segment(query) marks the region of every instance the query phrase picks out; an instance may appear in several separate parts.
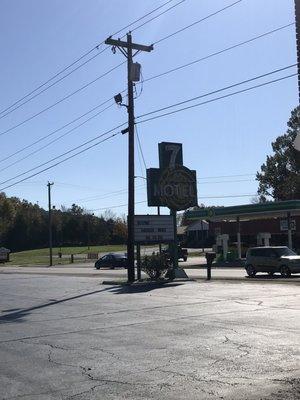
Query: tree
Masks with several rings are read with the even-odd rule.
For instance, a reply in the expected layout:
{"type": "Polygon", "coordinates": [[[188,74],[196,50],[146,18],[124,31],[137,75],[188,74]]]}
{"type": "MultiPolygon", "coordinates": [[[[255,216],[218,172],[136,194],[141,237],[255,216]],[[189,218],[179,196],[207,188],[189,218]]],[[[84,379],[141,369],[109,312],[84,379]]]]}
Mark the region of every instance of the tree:
{"type": "Polygon", "coordinates": [[[281,201],[295,199],[300,199],[300,172],[299,153],[294,147],[294,143],[297,133],[300,128],[300,107],[298,107],[292,111],[290,119],[287,124],[288,128],[286,133],[284,135],[280,136],[272,143],[273,155],[267,156],[267,160],[261,167],[261,171],[257,173],[256,178],[259,182],[258,194],[260,202],[265,202],[271,198],[276,201],[281,201]]]}

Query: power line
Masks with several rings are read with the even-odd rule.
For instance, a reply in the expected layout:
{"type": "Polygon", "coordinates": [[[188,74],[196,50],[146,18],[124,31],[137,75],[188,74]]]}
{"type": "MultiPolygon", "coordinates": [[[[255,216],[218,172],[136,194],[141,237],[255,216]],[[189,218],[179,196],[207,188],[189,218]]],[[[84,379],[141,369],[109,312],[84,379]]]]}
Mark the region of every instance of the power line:
{"type": "MultiPolygon", "coordinates": [[[[121,190],[109,192],[106,193],[101,195],[87,197],[85,198],[77,199],[74,201],[78,202],[82,202],[81,201],[87,202],[105,199],[113,196],[117,196],[128,193],[128,189],[121,189],[121,190]]],[[[135,188],[137,189],[145,189],[145,187],[144,185],[140,185],[135,188]]]]}
{"type": "MultiPolygon", "coordinates": [[[[146,21],[140,25],[132,29],[131,32],[133,32],[141,28],[150,22],[151,22],[157,18],[163,15],[167,12],[171,10],[181,4],[187,0],[180,0],[180,1],[166,10],[162,12],[157,16],[152,17],[151,19],[146,21]]],[[[110,36],[115,36],[113,35],[112,35],[110,36]]]]}
{"type": "MultiPolygon", "coordinates": [[[[33,115],[12,127],[0,133],[0,137],[1,136],[19,127],[28,122],[34,118],[51,109],[62,102],[74,95],[83,90],[103,77],[109,74],[127,62],[125,61],[107,71],[93,80],[84,85],[73,92],[57,101],[39,112],[33,115]]],[[[190,28],[195,25],[221,12],[243,1],[244,0],[239,0],[197,21],[184,27],[177,31],[161,39],[153,44],[157,44],[185,30],[190,28]]],[[[182,0],[179,4],[178,2],[177,5],[181,4],[182,0]]]]}
{"type": "MultiPolygon", "coordinates": [[[[261,38],[279,31],[291,26],[295,24],[294,22],[277,28],[259,35],[247,40],[226,48],[219,51],[206,56],[188,63],[166,71],[146,79],[144,82],[150,81],[152,80],[168,74],[184,68],[205,60],[212,57],[246,44],[252,42],[261,38]]],[[[73,123],[80,119],[97,108],[105,104],[113,98],[109,98],[109,99],[85,113],[68,123],[59,128],[47,135],[29,145],[15,152],[0,160],[0,163],[21,152],[36,144],[54,134],[73,123]]],[[[126,92],[126,89],[119,93],[122,93],[126,92]]]]}
{"type": "MultiPolygon", "coordinates": [[[[57,156],[26,171],[19,174],[12,178],[7,179],[6,181],[0,182],[0,185],[4,184],[17,178],[24,175],[49,163],[64,156],[98,139],[124,126],[127,123],[123,123],[99,135],[94,138],[87,141],[57,156]]],[[[87,149],[94,147],[92,146],[87,149]]],[[[116,134],[112,135],[115,136],[116,134]]],[[[80,154],[80,151],[79,153],[76,154],[80,154]]],[[[59,164],[54,164],[56,165],[60,164],[58,163],[59,164]]]]}
{"type": "Polygon", "coordinates": [[[195,100],[215,94],[223,91],[228,90],[241,85],[269,76],[276,73],[284,71],[293,67],[297,66],[297,64],[293,64],[288,66],[271,71],[267,73],[250,78],[245,80],[213,91],[179,102],[150,112],[142,114],[136,117],[136,119],[137,119],[162,111],[181,105],[188,103],[195,100]]]}
{"type": "Polygon", "coordinates": [[[248,194],[232,195],[228,195],[212,196],[208,196],[198,197],[198,199],[213,199],[222,198],[220,199],[227,198],[234,198],[245,197],[249,197],[256,196],[257,194],[257,193],[255,194],[248,194]]]}
{"type": "Polygon", "coordinates": [[[71,121],[56,129],[48,134],[44,136],[43,136],[37,140],[13,153],[9,154],[9,155],[2,159],[0,159],[0,163],[1,163],[12,157],[37,144],[51,136],[65,128],[89,114],[97,109],[102,106],[106,104],[110,101],[114,99],[113,98],[109,98],[103,102],[77,117],[71,121]]]}
{"type": "MultiPolygon", "coordinates": [[[[247,92],[261,87],[269,85],[273,83],[279,82],[297,75],[297,73],[296,73],[289,75],[276,79],[260,84],[244,89],[234,92],[212,99],[199,103],[189,106],[185,107],[156,116],[145,119],[135,123],[138,124],[143,123],[170,115],[183,111],[197,107],[207,104],[236,95],[238,94],[247,92]]],[[[174,105],[166,107],[169,108],[174,107],[178,104],[174,104],[174,105]]],[[[155,111],[151,112],[151,114],[158,112],[156,109],[155,111]]],[[[203,97],[205,96],[204,94],[203,97]]]]}
{"type": "MultiPolygon", "coordinates": [[[[79,202],[83,201],[86,202],[101,200],[109,197],[128,193],[128,189],[122,189],[120,190],[108,192],[104,194],[92,196],[90,196],[74,200],[74,201],[79,202]]],[[[256,180],[250,179],[252,180],[246,179],[248,180],[235,180],[227,181],[207,182],[198,182],[198,185],[207,184],[231,183],[244,182],[253,182],[256,180]]],[[[135,188],[137,189],[145,189],[145,185],[140,185],[135,188]]]]}
{"type": "Polygon", "coordinates": [[[257,174],[240,174],[236,175],[227,175],[215,176],[201,177],[199,178],[198,176],[198,180],[201,179],[213,179],[233,177],[241,177],[250,176],[254,176],[257,174]]]}
{"type": "Polygon", "coordinates": [[[127,62],[125,61],[107,71],[93,80],[82,86],[81,87],[65,96],[51,105],[32,115],[26,119],[19,123],[15,125],[0,133],[0,137],[1,136],[21,126],[40,115],[45,112],[51,109],[57,105],[68,99],[72,96],[78,93],[97,81],[102,78],[106,76],[127,62]]]}
{"type": "Polygon", "coordinates": [[[153,43],[154,45],[160,43],[165,40],[170,38],[200,23],[224,11],[242,2],[244,0],[239,0],[232,3],[227,6],[220,9],[215,12],[208,15],[178,30],[164,37],[153,43]]]}
{"type": "Polygon", "coordinates": [[[67,77],[80,68],[84,65],[85,65],[90,61],[99,55],[103,53],[107,48],[105,48],[105,50],[104,50],[99,53],[98,53],[91,58],[86,61],[82,64],[81,64],[70,72],[40,91],[28,99],[5,112],[5,114],[3,111],[1,116],[0,114],[0,119],[4,118],[5,117],[21,107],[29,102],[60,82],[67,77]]]}
{"type": "MultiPolygon", "coordinates": [[[[212,199],[229,198],[233,198],[250,197],[258,195],[256,194],[240,194],[238,195],[224,195],[208,196],[198,197],[198,199],[212,199]]],[[[105,210],[113,208],[119,208],[127,206],[127,203],[116,205],[104,207],[88,210],[91,211],[96,211],[105,210]]],[[[147,203],[147,201],[137,201],[139,202],[135,202],[135,204],[140,204],[147,203]]]]}
{"type": "Polygon", "coordinates": [[[158,74],[143,80],[144,83],[152,80],[166,75],[179,70],[195,64],[204,61],[208,59],[226,52],[257,40],[277,32],[287,28],[296,24],[293,22],[264,33],[251,38],[245,41],[243,41],[231,46],[210,54],[208,55],[179,66],[158,74]]]}
{"type": "Polygon", "coordinates": [[[203,182],[199,182],[197,179],[197,183],[198,185],[211,184],[217,184],[232,183],[249,182],[255,182],[255,179],[244,179],[240,180],[231,180],[219,181],[203,182]]]}
{"type": "MultiPolygon", "coordinates": [[[[190,62],[164,72],[146,79],[144,82],[150,81],[152,80],[168,74],[184,68],[197,63],[205,60],[212,57],[223,53],[233,49],[249,43],[274,33],[282,30],[286,28],[294,25],[295,23],[293,22],[264,33],[247,40],[226,48],[190,62]]],[[[0,163],[28,148],[34,145],[55,133],[74,122],[103,105],[107,102],[113,99],[109,97],[109,99],[74,120],[60,128],[56,130],[28,146],[26,146],[22,149],[0,160],[0,163]]],[[[127,90],[123,90],[121,93],[125,92],[127,90]]]]}
{"type": "Polygon", "coordinates": [[[145,159],[142,148],[140,138],[139,136],[138,129],[137,125],[135,125],[136,130],[136,134],[138,141],[138,145],[142,158],[144,165],[146,171],[147,169],[147,167],[145,159]]]}
{"type": "MultiPolygon", "coordinates": [[[[97,211],[110,209],[114,208],[118,208],[123,207],[128,205],[127,203],[125,204],[123,204],[111,206],[105,207],[89,210],[87,211],[97,211]]],[[[140,202],[135,202],[135,205],[138,204],[146,203],[148,201],[138,201],[140,202]]]]}
{"type": "MultiPolygon", "coordinates": [[[[213,102],[222,99],[229,97],[265,86],[294,76],[298,74],[294,74],[283,77],[270,81],[260,84],[235,92],[222,96],[200,103],[186,107],[173,111],[156,116],[137,122],[138,123],[143,123],[163,117],[169,115],[189,109],[195,107],[213,102]]],[[[122,124],[110,130],[72,149],[48,161],[30,169],[16,176],[5,181],[0,183],[0,185],[4,184],[19,177],[28,173],[40,167],[73,151],[84,146],[89,143],[113,131],[118,129],[127,123],[122,124]]],[[[73,156],[59,162],[54,165],[44,169],[47,170],[56,166],[74,156],[73,156]]],[[[31,176],[8,186],[9,187],[13,186],[20,182],[30,178],[31,176]]],[[[90,146],[89,148],[82,150],[75,155],[80,154],[94,146],[90,146]]],[[[32,175],[34,176],[45,171],[44,170],[32,175]]],[[[7,189],[7,187],[0,189],[1,190],[7,189]]],[[[157,112],[156,110],[151,113],[157,112]]],[[[172,105],[174,106],[178,104],[172,105]]]]}
{"type": "MultiPolygon", "coordinates": [[[[103,41],[89,50],[70,64],[65,67],[27,94],[0,112],[1,115],[19,103],[24,100],[43,87],[76,64],[87,56],[95,50],[98,50],[100,46],[104,44],[104,39],[103,41]]],[[[159,6],[127,25],[122,28],[113,34],[113,36],[123,31],[143,19],[162,8],[174,0],[168,0],[168,1],[159,6]]],[[[38,94],[39,95],[65,78],[101,54],[109,48],[109,45],[101,51],[90,58],[83,63],[78,66],[73,70],[49,86],[38,94]]],[[[171,8],[173,8],[185,1],[186,0],[182,0],[176,5],[171,8]]],[[[29,101],[37,96],[33,96],[29,101]]],[[[26,100],[22,105],[28,102],[26,100]]],[[[13,111],[20,107],[18,107],[11,111],[13,111]]],[[[163,14],[167,11],[165,11],[161,14],[163,14]]],[[[160,16],[159,14],[156,18],[160,16]]]]}
{"type": "MultiPolygon", "coordinates": [[[[80,154],[114,137],[119,134],[121,134],[121,132],[116,132],[108,137],[92,145],[87,148],[80,151],[46,168],[20,180],[9,185],[1,189],[0,190],[2,191],[13,186],[33,177],[50,169],[65,162],[70,159],[75,157],[80,154]]],[[[45,162],[44,165],[46,164],[45,162]]]]}
{"type": "Polygon", "coordinates": [[[64,137],[68,135],[77,129],[98,116],[111,107],[115,104],[111,104],[98,112],[94,115],[89,118],[78,125],[69,130],[51,141],[35,150],[23,157],[13,162],[0,170],[0,172],[6,170],[10,167],[17,164],[35,154],[46,148],[64,137]]]}

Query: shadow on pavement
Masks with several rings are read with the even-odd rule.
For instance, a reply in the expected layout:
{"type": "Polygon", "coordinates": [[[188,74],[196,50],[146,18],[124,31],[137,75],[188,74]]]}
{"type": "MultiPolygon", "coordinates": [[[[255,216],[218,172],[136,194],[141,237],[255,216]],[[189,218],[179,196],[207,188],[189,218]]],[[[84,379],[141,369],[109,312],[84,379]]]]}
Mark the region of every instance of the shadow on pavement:
{"type": "Polygon", "coordinates": [[[103,289],[94,291],[62,299],[58,300],[54,299],[49,300],[47,303],[42,304],[28,308],[24,308],[16,309],[18,311],[10,310],[6,310],[6,312],[11,311],[7,314],[0,316],[0,324],[6,323],[17,322],[23,322],[23,318],[35,310],[42,309],[51,306],[66,302],[72,300],[77,299],[95,294],[102,292],[111,290],[113,288],[105,288],[103,289]],[[10,312],[13,311],[15,312],[10,312]]]}
{"type": "Polygon", "coordinates": [[[183,284],[181,283],[176,283],[156,282],[149,282],[145,283],[139,283],[132,285],[122,285],[118,286],[108,289],[111,293],[116,294],[131,294],[148,292],[150,291],[168,287],[175,287],[183,284]]]}

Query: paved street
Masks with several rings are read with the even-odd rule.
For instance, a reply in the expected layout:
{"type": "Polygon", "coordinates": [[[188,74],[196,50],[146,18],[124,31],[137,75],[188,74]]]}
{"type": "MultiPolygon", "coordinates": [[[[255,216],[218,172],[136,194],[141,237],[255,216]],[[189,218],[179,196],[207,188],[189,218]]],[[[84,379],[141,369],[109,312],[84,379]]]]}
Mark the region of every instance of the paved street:
{"type": "MultiPolygon", "coordinates": [[[[250,281],[246,279],[187,282],[175,282],[165,285],[139,285],[132,287],[101,284],[102,278],[88,277],[15,274],[0,274],[1,311],[0,342],[0,399],[9,399],[224,399],[228,400],[255,399],[271,400],[284,399],[298,399],[300,394],[299,365],[300,326],[299,311],[299,281],[294,279],[284,281],[259,279],[250,281]]],[[[113,274],[119,271],[107,271],[113,274]]]]}
{"type": "MultiPolygon", "coordinates": [[[[105,281],[122,281],[127,280],[127,270],[123,269],[118,269],[112,270],[108,269],[96,270],[94,267],[94,263],[79,263],[62,266],[46,267],[40,267],[36,266],[28,267],[0,266],[0,276],[6,274],[24,274],[33,275],[38,274],[56,276],[67,276],[88,277],[99,278],[100,282],[105,281]]],[[[291,282],[300,284],[300,274],[292,275],[290,279],[281,278],[280,274],[276,274],[274,277],[270,277],[266,274],[259,274],[254,278],[248,278],[244,268],[221,267],[212,269],[212,280],[238,280],[242,282],[246,281],[250,283],[254,283],[258,281],[263,281],[270,284],[279,283],[289,284],[291,282]]],[[[180,262],[179,264],[185,271],[190,279],[201,280],[205,280],[207,276],[206,266],[203,257],[194,257],[185,262],[180,262]]],[[[142,273],[142,278],[147,278],[147,276],[142,273]]]]}

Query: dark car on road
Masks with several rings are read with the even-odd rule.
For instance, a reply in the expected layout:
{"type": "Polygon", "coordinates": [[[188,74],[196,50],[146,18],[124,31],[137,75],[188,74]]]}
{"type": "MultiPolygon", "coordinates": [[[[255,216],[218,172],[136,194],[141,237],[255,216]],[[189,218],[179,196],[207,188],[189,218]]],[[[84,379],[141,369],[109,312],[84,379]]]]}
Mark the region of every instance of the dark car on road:
{"type": "Polygon", "coordinates": [[[127,258],[124,254],[116,253],[110,253],[103,256],[96,261],[95,266],[96,269],[108,268],[112,269],[117,268],[127,268],[127,258]]]}
{"type": "Polygon", "coordinates": [[[254,277],[257,272],[266,272],[271,276],[276,273],[280,273],[282,277],[288,278],[292,274],[296,273],[300,273],[300,256],[286,246],[269,246],[267,247],[256,247],[248,249],[246,257],[246,263],[245,268],[247,273],[250,277],[254,277]]]}

